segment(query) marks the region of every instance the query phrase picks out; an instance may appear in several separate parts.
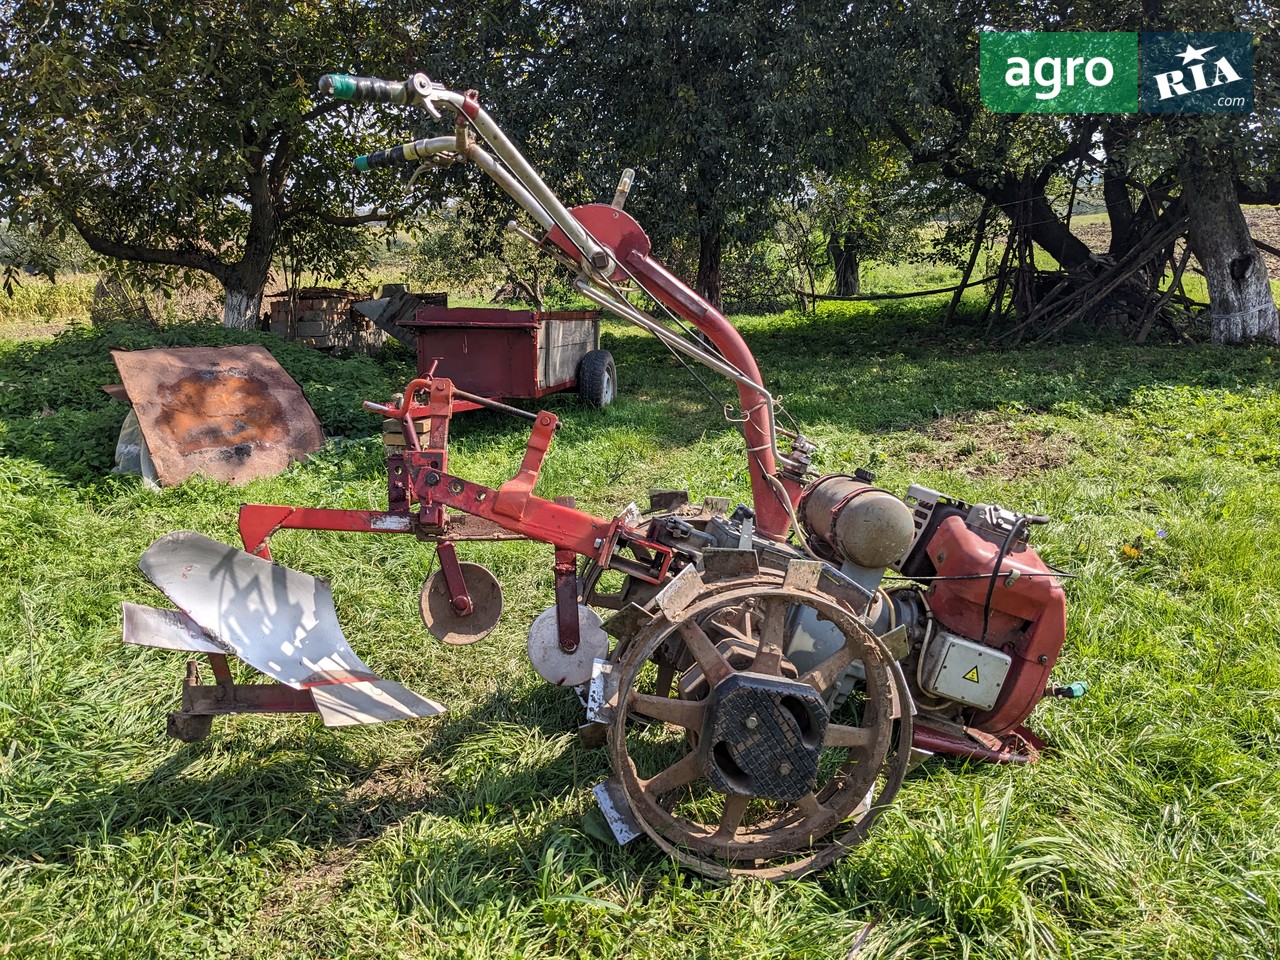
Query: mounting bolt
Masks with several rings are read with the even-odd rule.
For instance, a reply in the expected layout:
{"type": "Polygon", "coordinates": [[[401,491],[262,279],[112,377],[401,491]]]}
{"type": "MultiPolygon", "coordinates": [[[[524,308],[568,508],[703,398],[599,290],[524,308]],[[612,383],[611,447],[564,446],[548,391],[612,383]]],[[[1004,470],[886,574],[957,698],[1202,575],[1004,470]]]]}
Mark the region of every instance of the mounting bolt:
{"type": "Polygon", "coordinates": [[[1044,665],[1048,663],[1048,655],[1042,654],[1036,659],[1040,665],[1044,665]]]}
{"type": "Polygon", "coordinates": [[[433,472],[428,472],[424,478],[424,482],[429,486],[433,487],[439,484],[441,478],[440,474],[433,472]]]}
{"type": "Polygon", "coordinates": [[[603,538],[596,538],[593,544],[594,548],[598,549],[603,546],[603,538]]]}
{"type": "Polygon", "coordinates": [[[744,725],[747,729],[752,730],[756,729],[758,725],[758,719],[754,714],[744,719],[744,725]]]}
{"type": "Polygon", "coordinates": [[[778,772],[780,776],[788,776],[792,771],[792,766],[785,762],[779,765],[778,772]]]}

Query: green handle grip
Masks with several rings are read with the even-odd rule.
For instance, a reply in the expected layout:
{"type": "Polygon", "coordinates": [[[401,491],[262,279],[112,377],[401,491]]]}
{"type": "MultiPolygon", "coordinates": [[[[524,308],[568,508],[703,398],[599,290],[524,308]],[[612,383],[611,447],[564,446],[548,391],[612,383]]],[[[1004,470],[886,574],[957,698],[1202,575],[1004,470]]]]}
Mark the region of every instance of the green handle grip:
{"type": "Polygon", "coordinates": [[[405,104],[410,101],[411,93],[409,85],[403,82],[338,74],[326,74],[319,81],[319,93],[330,95],[338,99],[364,102],[398,104],[405,104]]]}
{"type": "Polygon", "coordinates": [[[428,158],[430,155],[427,149],[428,140],[424,139],[393,146],[356,157],[351,165],[356,172],[366,172],[377,168],[411,163],[428,158]]]}

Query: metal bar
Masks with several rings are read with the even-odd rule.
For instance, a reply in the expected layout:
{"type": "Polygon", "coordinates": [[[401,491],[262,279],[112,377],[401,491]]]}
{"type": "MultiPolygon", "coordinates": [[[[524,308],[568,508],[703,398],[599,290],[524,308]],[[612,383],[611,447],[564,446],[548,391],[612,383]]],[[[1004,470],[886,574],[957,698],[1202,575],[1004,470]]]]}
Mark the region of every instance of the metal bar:
{"type": "Polygon", "coordinates": [[[532,492],[537,482],[540,470],[559,422],[554,415],[544,411],[538,415],[534,428],[527,443],[526,450],[516,475],[498,488],[493,505],[494,510],[518,520],[523,518],[526,505],[532,496],[532,492]]]}
{"type": "Polygon", "coordinates": [[[538,418],[538,414],[516,408],[512,406],[459,389],[455,387],[453,391],[454,396],[488,409],[536,422],[538,418]]]}
{"type": "MultiPolygon", "coordinates": [[[[597,262],[601,255],[608,257],[608,253],[573,216],[492,118],[480,105],[473,91],[466,95],[445,89],[434,89],[422,95],[424,100],[441,103],[466,116],[483,139],[491,146],[498,158],[509,167],[514,176],[555,225],[559,226],[589,262],[601,269],[605,265],[597,262]]],[[[529,213],[537,218],[537,213],[518,198],[513,196],[529,213]]],[[[551,224],[543,223],[549,229],[551,224]]]]}
{"type": "Polygon", "coordinates": [[[571,550],[558,547],[555,551],[554,574],[559,648],[566,653],[574,653],[580,645],[580,638],[576,568],[576,554],[571,550]]]}
{"type": "Polygon", "coordinates": [[[497,510],[498,491],[454,476],[422,470],[418,475],[417,495],[425,502],[432,501],[490,521],[529,539],[568,549],[579,555],[590,557],[611,568],[627,562],[626,572],[650,583],[658,583],[665,577],[673,555],[671,548],[651,540],[640,533],[624,526],[619,519],[611,521],[533,495],[523,502],[522,517],[516,518],[497,510]],[[619,543],[649,551],[654,556],[652,561],[643,571],[622,558],[615,565],[610,558],[619,543]]]}
{"type": "Polygon", "coordinates": [[[451,542],[441,542],[437,548],[437,555],[444,578],[450,594],[450,601],[454,611],[460,616],[470,615],[475,610],[457,558],[456,549],[451,542]]]}
{"type": "MultiPolygon", "coordinates": [[[[749,453],[748,462],[758,529],[763,535],[783,540],[791,526],[790,512],[780,501],[784,495],[794,504],[802,490],[799,485],[785,479],[778,481],[772,475],[779,461],[788,462],[777,450],[777,437],[772,395],[761,384],[730,364],[673,333],[658,322],[630,304],[602,292],[587,279],[580,276],[573,284],[577,290],[597,304],[650,333],[670,346],[739,384],[739,395],[748,423],[753,429],[744,433],[749,453]]],[[[741,349],[750,357],[744,342],[741,349]]]]}
{"type": "Polygon", "coordinates": [[[270,559],[269,540],[274,533],[281,529],[301,529],[377,533],[406,533],[411,531],[411,518],[405,513],[317,508],[254,504],[243,504],[239,514],[239,531],[246,551],[257,556],[270,559]]]}
{"type": "Polygon", "coordinates": [[[546,229],[550,230],[556,223],[553,217],[537,199],[517,180],[501,167],[495,159],[480,147],[470,143],[467,150],[466,157],[475,163],[509,195],[518,204],[546,229]]]}

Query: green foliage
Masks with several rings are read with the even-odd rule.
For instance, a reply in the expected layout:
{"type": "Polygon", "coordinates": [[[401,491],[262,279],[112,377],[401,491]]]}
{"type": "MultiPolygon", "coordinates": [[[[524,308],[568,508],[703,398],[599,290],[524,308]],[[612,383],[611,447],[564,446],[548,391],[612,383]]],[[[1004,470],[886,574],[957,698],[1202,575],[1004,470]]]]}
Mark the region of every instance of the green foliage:
{"type": "Polygon", "coordinates": [[[16,224],[0,222],[0,265],[3,269],[2,281],[4,294],[11,298],[22,283],[21,274],[43,277],[53,284],[59,272],[83,272],[93,267],[93,257],[86,245],[77,235],[68,231],[65,223],[51,223],[39,228],[31,224],[16,224]]]}
{"type": "Polygon", "coordinates": [[[386,113],[379,122],[349,106],[313,102],[316,79],[326,71],[401,72],[397,60],[405,34],[398,22],[377,8],[336,2],[211,4],[192,0],[156,6],[99,1],[17,6],[0,28],[9,84],[24,93],[0,114],[6,176],[0,183],[0,213],[15,225],[69,223],[101,254],[141,263],[149,270],[203,272],[256,301],[277,248],[307,268],[340,271],[361,243],[347,218],[401,199],[399,183],[389,177],[354,178],[346,170],[350,157],[390,138],[386,113]]]}
{"type": "Polygon", "coordinates": [[[702,291],[718,298],[721,252],[734,243],[751,243],[770,229],[769,210],[776,196],[792,188],[802,176],[813,137],[821,132],[818,105],[827,91],[828,74],[821,66],[832,49],[837,20],[831,8],[717,0],[691,8],[686,2],[617,0],[603,4],[566,4],[561,45],[545,68],[553,97],[566,108],[557,125],[573,131],[573,136],[549,139],[560,169],[581,169],[584,140],[591,148],[592,163],[584,175],[593,199],[607,199],[622,168],[634,167],[638,173],[628,204],[663,249],[672,241],[698,239],[697,279],[702,291]]]}
{"type": "MultiPolygon", "coordinates": [[[[280,562],[332,580],[343,629],[373,667],[449,704],[439,720],[329,731],[314,718],[222,718],[208,741],[186,746],[163,738],[163,713],[176,707],[183,657],[119,644],[119,602],[163,603],[135,565],[153,538],[183,527],[235,543],[235,509],[244,500],[369,509],[386,502],[378,422],[358,412],[358,400],[384,394],[410,372],[405,364],[337,360],[266,338],[199,325],[78,331],[39,345],[4,345],[0,368],[0,939],[13,957],[327,956],[841,958],[865,931],[858,958],[1274,958],[1280,950],[1280,681],[1276,448],[1280,351],[1103,343],[994,352],[980,342],[944,340],[935,324],[947,298],[737,319],[775,390],[820,446],[824,470],[874,464],[889,490],[917,481],[965,498],[1052,514],[1035,538],[1046,560],[1070,568],[1068,641],[1055,678],[1090,683],[1084,701],[1043,703],[1031,721],[1058,749],[1035,768],[1010,769],[932,760],[916,771],[869,841],[821,876],[779,886],[712,882],[686,875],[644,840],[619,849],[582,828],[608,758],[575,742],[581,709],[571,692],[540,683],[525,660],[525,627],[554,598],[549,550],[534,544],[466,544],[462,555],[496,570],[508,608],[494,636],[468,649],[447,648],[427,638],[418,621],[416,586],[432,566],[431,551],[409,537],[283,533],[273,543],[280,562]],[[156,493],[99,471],[117,408],[96,386],[115,377],[106,348],[265,342],[300,382],[330,431],[347,436],[282,475],[237,490],[198,480],[156,493]],[[49,432],[17,442],[41,420],[49,432]]],[[[657,342],[613,325],[604,335],[619,364],[621,396],[608,411],[583,410],[567,395],[543,401],[564,419],[538,489],[608,516],[652,486],[687,486],[696,495],[748,496],[740,434],[657,342]]],[[[452,424],[451,466],[490,485],[513,475],[528,435],[521,423],[469,413],[452,424]]]]}
{"type": "Polygon", "coordinates": [[[536,251],[524,240],[505,230],[486,239],[482,227],[468,220],[476,211],[470,203],[460,203],[445,212],[422,218],[417,225],[414,242],[408,246],[406,275],[413,288],[419,290],[445,290],[460,296],[532,303],[538,309],[552,309],[582,300],[572,291],[569,274],[544,255],[536,251]]]}

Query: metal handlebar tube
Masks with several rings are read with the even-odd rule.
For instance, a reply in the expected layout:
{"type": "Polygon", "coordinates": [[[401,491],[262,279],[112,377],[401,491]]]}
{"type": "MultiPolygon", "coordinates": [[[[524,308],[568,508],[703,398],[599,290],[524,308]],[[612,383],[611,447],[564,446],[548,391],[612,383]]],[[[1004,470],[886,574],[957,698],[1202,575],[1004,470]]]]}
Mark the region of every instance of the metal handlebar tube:
{"type": "MultiPolygon", "coordinates": [[[[580,277],[574,283],[575,289],[600,306],[650,333],[673,349],[694,359],[738,384],[739,399],[746,417],[743,427],[748,453],[748,465],[756,514],[756,528],[763,536],[779,540],[784,539],[792,526],[791,513],[802,489],[800,485],[784,478],[781,482],[781,492],[774,476],[778,463],[776,426],[773,412],[774,398],[764,387],[732,364],[697,346],[669,330],[653,318],[626,302],[602,292],[585,278],[580,277]],[[790,502],[789,507],[781,502],[784,493],[790,502]]],[[[717,340],[700,322],[697,326],[724,352],[717,340]]],[[[750,368],[759,375],[749,351],[742,342],[750,368]]],[[[727,346],[733,342],[724,337],[727,346]]]]}
{"type": "MultiPolygon", "coordinates": [[[[536,204],[552,221],[544,227],[559,226],[593,267],[603,271],[607,266],[609,253],[573,216],[491,117],[480,105],[473,90],[465,94],[433,87],[422,96],[425,101],[445,106],[466,117],[477,132],[490,146],[498,158],[509,167],[516,180],[523,186],[536,204]]],[[[514,199],[532,215],[539,219],[537,211],[513,195],[514,199]]],[[[410,79],[411,84],[422,74],[410,79]]]]}
{"type": "Polygon", "coordinates": [[[711,340],[727,363],[741,372],[746,380],[738,380],[740,402],[746,418],[743,428],[748,453],[757,528],[764,536],[783,539],[791,527],[793,511],[804,485],[784,475],[780,482],[775,478],[779,460],[785,460],[778,452],[773,398],[764,388],[756,361],[745,341],[723,314],[646,253],[634,249],[625,258],[625,268],[641,287],[660,303],[695,326],[711,340]]]}
{"type": "Polygon", "coordinates": [[[419,104],[433,113],[437,104],[456,112],[460,124],[466,121],[491,148],[497,160],[469,141],[461,127],[455,133],[452,152],[464,152],[547,230],[553,243],[578,262],[579,278],[574,285],[589,298],[663,340],[667,344],[738,383],[757,528],[762,535],[779,540],[786,538],[802,485],[785,475],[777,477],[779,461],[791,465],[778,451],[772,396],[764,389],[757,364],[742,337],[720,312],[650,257],[649,240],[635,221],[617,207],[603,206],[610,220],[594,215],[592,206],[569,211],[479,103],[475,90],[462,94],[441,87],[419,72],[402,84],[332,76],[323,79],[320,88],[348,98],[419,104]],[[693,324],[713,342],[721,356],[696,348],[614,294],[614,281],[627,275],[672,313],[693,324]]]}
{"type": "Polygon", "coordinates": [[[420,104],[434,113],[436,104],[446,106],[467,119],[503,163],[507,165],[522,191],[515,190],[497,166],[471,156],[519,204],[545,227],[559,226],[582,254],[586,263],[597,270],[607,270],[610,260],[609,253],[572,215],[491,117],[480,105],[474,91],[463,94],[434,85],[425,74],[417,73],[403,83],[333,74],[322,76],[319,86],[320,92],[329,93],[341,99],[400,104],[420,104]]]}
{"type": "Polygon", "coordinates": [[[551,215],[535,197],[488,153],[472,143],[468,146],[466,156],[478,166],[545,229],[549,230],[556,225],[551,215]]]}

